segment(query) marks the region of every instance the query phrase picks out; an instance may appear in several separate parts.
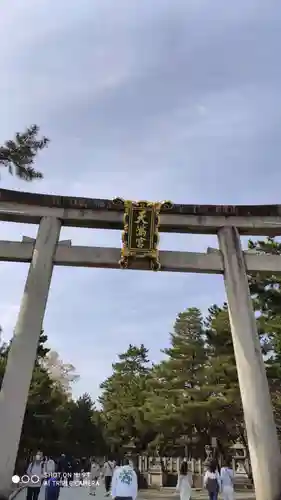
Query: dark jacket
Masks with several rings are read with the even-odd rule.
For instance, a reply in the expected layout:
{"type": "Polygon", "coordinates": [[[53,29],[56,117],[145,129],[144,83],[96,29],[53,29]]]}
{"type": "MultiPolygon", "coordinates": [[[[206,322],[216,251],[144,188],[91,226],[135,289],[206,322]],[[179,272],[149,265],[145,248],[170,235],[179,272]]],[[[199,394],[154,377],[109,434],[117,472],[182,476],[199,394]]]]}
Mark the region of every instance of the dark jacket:
{"type": "Polygon", "coordinates": [[[50,478],[47,480],[47,484],[45,490],[45,500],[58,500],[60,492],[60,486],[58,478],[50,478]]]}

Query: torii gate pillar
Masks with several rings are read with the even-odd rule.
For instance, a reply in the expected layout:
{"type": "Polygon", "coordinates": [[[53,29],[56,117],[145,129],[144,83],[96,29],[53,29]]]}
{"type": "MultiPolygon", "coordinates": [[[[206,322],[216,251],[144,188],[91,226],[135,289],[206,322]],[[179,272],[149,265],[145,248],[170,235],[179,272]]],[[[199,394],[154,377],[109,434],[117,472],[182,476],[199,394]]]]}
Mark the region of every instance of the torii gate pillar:
{"type": "Polygon", "coordinates": [[[49,291],[53,268],[53,259],[60,233],[61,224],[58,219],[51,217],[43,217],[40,223],[27,279],[16,325],[8,357],[6,369],[0,394],[0,495],[5,497],[11,490],[11,480],[13,475],[29,391],[38,345],[41,330],[49,291]]]}
{"type": "Polygon", "coordinates": [[[224,227],[217,232],[224,263],[224,276],[235,357],[245,421],[252,469],[255,488],[256,500],[281,500],[281,459],[280,448],[278,440],[265,368],[262,356],[255,317],[251,299],[242,249],[239,234],[235,227],[224,227]]]}

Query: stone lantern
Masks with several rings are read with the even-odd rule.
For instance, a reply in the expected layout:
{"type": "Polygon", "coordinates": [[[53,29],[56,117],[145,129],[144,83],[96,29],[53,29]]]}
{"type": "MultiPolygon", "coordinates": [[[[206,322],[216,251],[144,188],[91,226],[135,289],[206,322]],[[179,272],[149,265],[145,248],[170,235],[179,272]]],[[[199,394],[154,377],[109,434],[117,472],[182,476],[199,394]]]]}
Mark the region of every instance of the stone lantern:
{"type": "Polygon", "coordinates": [[[127,444],[123,446],[124,450],[125,450],[125,454],[128,459],[132,461],[133,466],[136,467],[137,464],[135,463],[136,461],[136,455],[135,453],[136,447],[133,437],[127,444]]]}

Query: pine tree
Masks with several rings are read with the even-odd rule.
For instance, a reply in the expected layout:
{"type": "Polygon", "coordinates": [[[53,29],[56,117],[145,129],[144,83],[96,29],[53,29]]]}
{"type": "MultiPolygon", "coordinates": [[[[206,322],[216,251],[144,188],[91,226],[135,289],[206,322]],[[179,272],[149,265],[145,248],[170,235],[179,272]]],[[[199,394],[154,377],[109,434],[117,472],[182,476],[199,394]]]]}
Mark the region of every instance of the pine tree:
{"type": "Polygon", "coordinates": [[[89,394],[85,393],[75,401],[70,401],[68,404],[68,415],[67,420],[65,423],[65,435],[67,446],[64,451],[68,454],[78,457],[88,457],[94,454],[102,456],[102,454],[106,452],[103,437],[103,432],[101,432],[101,426],[98,422],[96,416],[96,410],[94,402],[89,394]]]}
{"type": "MultiPolygon", "coordinates": [[[[209,355],[209,363],[206,368],[206,372],[209,386],[212,391],[211,397],[214,403],[209,423],[209,430],[213,436],[219,436],[220,451],[224,454],[228,452],[227,448],[238,439],[243,442],[247,450],[247,440],[241,399],[234,353],[227,305],[225,303],[222,308],[214,306],[209,309],[209,315],[206,322],[206,327],[207,343],[209,355]]],[[[276,367],[272,361],[271,357],[268,358],[268,338],[264,329],[258,319],[258,328],[260,336],[261,348],[264,356],[269,384],[272,388],[272,392],[273,400],[276,412],[281,410],[280,385],[280,379],[276,379],[277,374],[276,367]]],[[[252,475],[249,469],[248,474],[252,475]]]]}
{"type": "Polygon", "coordinates": [[[209,314],[205,322],[207,342],[208,360],[205,370],[207,382],[210,391],[208,400],[210,404],[208,415],[209,422],[208,426],[210,435],[221,438],[219,439],[220,451],[226,455],[226,448],[233,444],[238,437],[244,436],[244,427],[242,407],[236,365],[233,346],[227,304],[224,304],[222,308],[215,305],[209,308],[209,314]]]}
{"type": "Polygon", "coordinates": [[[43,174],[35,169],[33,165],[38,152],[44,149],[49,144],[49,139],[45,137],[38,138],[39,128],[37,125],[32,125],[26,129],[24,133],[16,133],[15,138],[12,140],[6,141],[4,145],[0,147],[0,166],[8,168],[8,170],[11,175],[15,175],[19,178],[26,181],[31,181],[35,179],[43,179],[43,174]]]}
{"type": "Polygon", "coordinates": [[[146,382],[150,372],[148,356],[148,351],[143,344],[139,347],[130,344],[126,352],[119,355],[119,361],[112,365],[113,369],[113,374],[101,384],[102,394],[99,400],[102,406],[104,420],[107,431],[107,437],[111,444],[113,450],[121,449],[125,446],[133,439],[135,445],[137,450],[143,449],[148,439],[150,439],[151,430],[147,428],[143,414],[143,409],[145,394],[144,390],[146,382]]]}
{"type": "Polygon", "coordinates": [[[154,367],[148,386],[146,410],[148,419],[157,427],[159,434],[166,437],[162,440],[163,446],[169,442],[173,443],[176,438],[186,434],[191,440],[200,431],[204,432],[206,407],[206,396],[209,391],[205,384],[205,367],[207,360],[207,353],[205,345],[205,335],[203,318],[200,310],[196,308],[189,308],[177,316],[174,326],[174,331],[170,334],[171,346],[163,351],[167,358],[154,367]]]}
{"type": "MultiPolygon", "coordinates": [[[[266,364],[268,380],[271,394],[276,423],[281,439],[281,393],[280,389],[281,377],[281,276],[272,274],[256,273],[257,274],[248,276],[250,289],[252,295],[254,306],[257,316],[257,322],[262,341],[263,352],[266,356],[266,364]]],[[[281,243],[272,238],[266,238],[265,240],[249,241],[249,248],[260,254],[277,255],[281,256],[281,243]]]]}
{"type": "MultiPolygon", "coordinates": [[[[254,301],[255,310],[259,311],[267,321],[267,327],[274,329],[275,325],[280,331],[281,327],[281,277],[278,275],[261,273],[257,273],[253,275],[248,276],[251,294],[254,301]]],[[[259,240],[254,243],[251,239],[248,244],[250,250],[255,250],[258,254],[281,255],[281,244],[272,238],[268,238],[265,240],[259,240]]]]}

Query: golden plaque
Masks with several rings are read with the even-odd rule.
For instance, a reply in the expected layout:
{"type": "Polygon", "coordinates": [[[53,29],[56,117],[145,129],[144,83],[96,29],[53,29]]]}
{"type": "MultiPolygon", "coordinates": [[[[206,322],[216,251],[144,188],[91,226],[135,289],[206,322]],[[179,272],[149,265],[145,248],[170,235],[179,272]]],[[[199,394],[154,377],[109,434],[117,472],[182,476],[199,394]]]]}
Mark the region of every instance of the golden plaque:
{"type": "Polygon", "coordinates": [[[156,202],[140,201],[138,202],[117,198],[113,201],[120,203],[121,201],[124,205],[124,229],[122,235],[122,241],[121,258],[119,262],[121,269],[129,268],[134,261],[142,259],[147,261],[150,268],[154,271],[160,270],[161,266],[159,259],[159,252],[158,248],[159,240],[159,232],[158,232],[160,220],[159,214],[163,205],[168,206],[172,206],[171,202],[156,202]]]}

